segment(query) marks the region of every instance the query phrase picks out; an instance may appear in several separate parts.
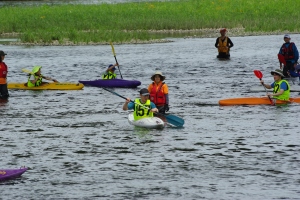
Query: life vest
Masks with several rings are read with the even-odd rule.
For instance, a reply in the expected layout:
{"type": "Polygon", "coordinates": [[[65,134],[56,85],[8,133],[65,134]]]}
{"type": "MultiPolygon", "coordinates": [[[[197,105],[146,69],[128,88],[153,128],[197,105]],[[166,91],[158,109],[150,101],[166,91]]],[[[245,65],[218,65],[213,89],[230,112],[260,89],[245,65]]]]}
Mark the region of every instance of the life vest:
{"type": "Polygon", "coordinates": [[[219,41],[218,45],[219,43],[218,48],[218,52],[220,52],[228,54],[229,52],[229,48],[227,48],[228,46],[228,37],[225,37],[224,41],[222,41],[221,37],[219,37],[219,41]]]}
{"type": "Polygon", "coordinates": [[[283,94],[282,94],[279,96],[272,96],[276,99],[281,100],[285,100],[285,101],[289,100],[290,94],[290,87],[289,83],[285,80],[281,80],[281,81],[277,83],[275,81],[274,84],[273,93],[277,93],[280,89],[280,86],[282,82],[285,82],[287,85],[287,90],[284,91],[283,94]]]}
{"type": "Polygon", "coordinates": [[[153,83],[152,91],[151,89],[150,96],[150,101],[152,101],[155,105],[160,106],[166,104],[166,99],[165,95],[162,90],[161,90],[163,86],[165,83],[163,82],[157,91],[157,87],[155,83],[153,81],[152,85],[153,83]]]}
{"type": "Polygon", "coordinates": [[[145,104],[142,104],[139,98],[137,98],[136,100],[135,98],[134,114],[134,120],[137,120],[148,117],[153,117],[153,112],[150,112],[151,108],[151,101],[148,99],[145,104]],[[147,109],[148,107],[150,109],[147,109]],[[146,106],[147,108],[145,108],[146,106]],[[142,105],[144,106],[141,106],[142,105]]]}
{"type": "Polygon", "coordinates": [[[1,62],[0,65],[0,84],[6,84],[6,79],[8,71],[8,69],[7,65],[3,62],[1,62]]]}
{"type": "Polygon", "coordinates": [[[36,79],[38,77],[40,78],[35,82],[35,84],[32,83],[30,79],[32,77],[30,76],[29,76],[27,84],[27,87],[37,87],[41,85],[42,83],[42,75],[39,76],[34,75],[34,79],[36,79]]]}
{"type": "Polygon", "coordinates": [[[108,72],[102,75],[102,79],[115,79],[116,78],[116,74],[110,71],[108,71],[108,72]]]}
{"type": "Polygon", "coordinates": [[[286,45],[286,43],[283,44],[281,48],[282,50],[282,55],[284,56],[285,60],[290,60],[294,59],[294,55],[293,48],[294,43],[292,41],[287,48],[286,45]]]}

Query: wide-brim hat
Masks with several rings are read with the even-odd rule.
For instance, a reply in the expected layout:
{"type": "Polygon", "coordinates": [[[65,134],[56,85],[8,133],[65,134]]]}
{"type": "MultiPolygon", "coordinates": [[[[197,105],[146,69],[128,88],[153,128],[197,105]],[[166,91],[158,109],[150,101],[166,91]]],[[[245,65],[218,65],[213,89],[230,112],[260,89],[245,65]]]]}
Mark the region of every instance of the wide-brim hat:
{"type": "Polygon", "coordinates": [[[278,69],[271,71],[271,75],[273,75],[275,73],[281,76],[281,77],[285,77],[283,74],[282,70],[278,69]]]}
{"type": "Polygon", "coordinates": [[[43,67],[41,66],[34,66],[32,70],[32,73],[37,73],[40,69],[41,68],[43,67]]]}
{"type": "Polygon", "coordinates": [[[160,75],[161,79],[161,81],[164,81],[165,80],[165,76],[161,73],[163,72],[157,71],[156,71],[154,75],[151,76],[151,80],[154,81],[155,74],[156,75],[160,75]]]}

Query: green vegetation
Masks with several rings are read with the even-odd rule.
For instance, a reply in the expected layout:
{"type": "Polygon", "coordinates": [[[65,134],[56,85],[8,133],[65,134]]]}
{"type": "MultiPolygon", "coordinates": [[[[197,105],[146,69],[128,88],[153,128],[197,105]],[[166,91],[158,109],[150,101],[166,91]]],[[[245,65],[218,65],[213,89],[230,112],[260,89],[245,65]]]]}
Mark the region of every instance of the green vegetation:
{"type": "Polygon", "coordinates": [[[164,37],[162,34],[157,35],[149,32],[149,30],[187,30],[209,28],[218,28],[222,27],[231,28],[245,28],[245,31],[250,32],[261,31],[265,32],[278,31],[284,31],[299,32],[300,26],[300,15],[298,9],[300,6],[300,1],[290,0],[184,0],[179,1],[167,2],[135,3],[110,4],[88,5],[53,5],[10,7],[0,7],[0,14],[1,22],[0,33],[19,33],[22,42],[39,43],[52,43],[55,39],[60,43],[64,43],[70,41],[76,44],[81,43],[94,43],[114,41],[115,42],[126,42],[130,41],[158,39],[164,37]]]}

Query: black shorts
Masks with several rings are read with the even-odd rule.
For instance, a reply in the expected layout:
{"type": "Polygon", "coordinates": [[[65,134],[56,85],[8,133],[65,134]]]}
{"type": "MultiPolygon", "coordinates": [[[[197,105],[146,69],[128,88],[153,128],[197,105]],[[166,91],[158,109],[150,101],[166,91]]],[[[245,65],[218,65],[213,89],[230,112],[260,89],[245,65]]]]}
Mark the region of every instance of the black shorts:
{"type": "Polygon", "coordinates": [[[7,87],[7,84],[0,84],[0,98],[2,99],[6,99],[10,96],[9,95],[7,87]]]}

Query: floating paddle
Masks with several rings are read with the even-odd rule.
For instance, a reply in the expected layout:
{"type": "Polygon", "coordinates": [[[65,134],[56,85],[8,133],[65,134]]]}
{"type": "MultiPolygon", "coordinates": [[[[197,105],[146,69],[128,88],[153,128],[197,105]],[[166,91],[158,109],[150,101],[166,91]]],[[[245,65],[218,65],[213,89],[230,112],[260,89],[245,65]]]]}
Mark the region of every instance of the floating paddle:
{"type": "MultiPolygon", "coordinates": [[[[182,127],[184,125],[184,121],[183,119],[178,117],[174,115],[165,115],[161,113],[155,113],[155,114],[164,116],[167,120],[167,122],[177,127],[182,127]]],[[[124,99],[128,99],[126,97],[122,96],[119,94],[106,88],[102,88],[105,90],[112,93],[112,94],[116,94],[115,95],[120,97],[124,99]]],[[[137,104],[144,107],[148,109],[150,108],[144,106],[140,104],[137,104]]],[[[134,101],[130,100],[131,102],[135,103],[134,101]]]]}
{"type": "Polygon", "coordinates": [[[33,75],[33,74],[30,70],[24,69],[22,69],[23,72],[28,73],[33,75]]]}
{"type": "Polygon", "coordinates": [[[120,73],[121,78],[123,79],[119,66],[116,56],[116,55],[113,44],[111,43],[113,42],[110,42],[111,48],[112,46],[112,51],[116,62],[118,65],[118,69],[120,73]]]}
{"type": "MultiPolygon", "coordinates": [[[[259,77],[259,80],[262,80],[263,75],[261,71],[257,70],[254,70],[254,74],[255,74],[258,79],[259,77]]],[[[268,94],[267,95],[270,101],[271,105],[275,105],[275,104],[272,100],[268,94]]],[[[267,94],[267,91],[263,83],[261,83],[263,86],[267,94]]]]}
{"type": "Polygon", "coordinates": [[[286,62],[284,56],[282,54],[278,54],[278,56],[279,62],[284,64],[285,66],[286,64],[286,62]]]}

